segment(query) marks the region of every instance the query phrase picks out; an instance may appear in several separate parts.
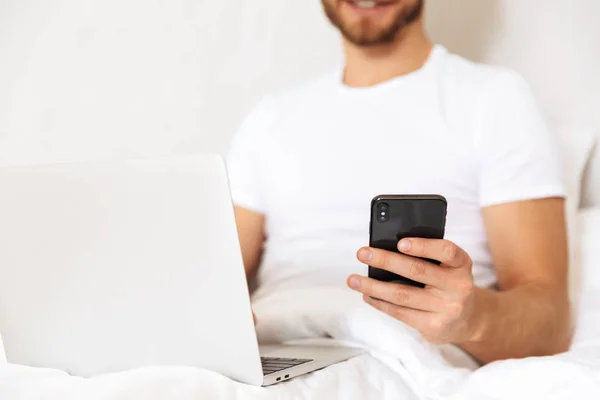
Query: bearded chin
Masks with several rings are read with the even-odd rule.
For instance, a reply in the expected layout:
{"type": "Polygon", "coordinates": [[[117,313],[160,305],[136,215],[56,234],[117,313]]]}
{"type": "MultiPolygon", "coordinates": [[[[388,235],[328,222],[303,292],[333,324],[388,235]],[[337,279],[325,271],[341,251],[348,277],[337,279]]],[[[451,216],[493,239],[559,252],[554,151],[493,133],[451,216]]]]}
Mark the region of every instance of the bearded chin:
{"type": "Polygon", "coordinates": [[[334,6],[328,3],[326,0],[322,0],[323,7],[328,18],[333,25],[338,28],[346,40],[358,46],[365,47],[391,43],[397,38],[402,30],[419,19],[422,14],[424,5],[424,0],[420,0],[413,6],[400,12],[389,26],[381,28],[373,27],[366,21],[362,24],[358,26],[347,26],[337,12],[334,6]]]}

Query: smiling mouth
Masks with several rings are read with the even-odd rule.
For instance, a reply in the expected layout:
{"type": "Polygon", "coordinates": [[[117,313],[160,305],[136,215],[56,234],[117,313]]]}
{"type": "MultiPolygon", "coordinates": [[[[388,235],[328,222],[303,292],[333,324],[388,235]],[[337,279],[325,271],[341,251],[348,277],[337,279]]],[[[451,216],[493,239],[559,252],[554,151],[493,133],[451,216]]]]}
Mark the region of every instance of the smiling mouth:
{"type": "Polygon", "coordinates": [[[378,7],[383,7],[391,5],[393,3],[390,1],[386,1],[360,0],[346,0],[346,3],[348,3],[353,6],[360,9],[374,9],[378,7]]]}

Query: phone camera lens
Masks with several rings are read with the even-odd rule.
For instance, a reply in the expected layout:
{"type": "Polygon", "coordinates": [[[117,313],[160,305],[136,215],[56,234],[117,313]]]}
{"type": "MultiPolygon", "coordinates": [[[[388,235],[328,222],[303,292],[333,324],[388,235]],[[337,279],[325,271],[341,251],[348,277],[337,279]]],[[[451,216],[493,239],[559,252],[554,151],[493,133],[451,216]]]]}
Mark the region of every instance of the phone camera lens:
{"type": "Polygon", "coordinates": [[[390,206],[386,203],[379,203],[377,206],[377,212],[378,216],[377,217],[377,221],[381,223],[384,223],[389,221],[389,212],[390,206]]]}

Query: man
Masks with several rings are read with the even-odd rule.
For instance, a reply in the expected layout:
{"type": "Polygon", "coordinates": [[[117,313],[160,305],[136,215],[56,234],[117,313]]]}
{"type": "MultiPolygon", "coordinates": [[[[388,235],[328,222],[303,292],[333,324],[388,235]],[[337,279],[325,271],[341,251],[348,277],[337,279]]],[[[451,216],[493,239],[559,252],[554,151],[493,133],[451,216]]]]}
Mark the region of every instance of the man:
{"type": "Polygon", "coordinates": [[[414,328],[433,343],[454,343],[483,363],[502,359],[555,354],[567,350],[570,342],[570,309],[567,290],[567,252],[564,210],[564,194],[554,145],[528,87],[518,75],[505,69],[475,64],[447,52],[443,47],[431,45],[422,25],[423,0],[322,0],[327,17],[342,33],[346,59],[345,68],[291,91],[266,98],[250,115],[235,138],[228,161],[245,266],[249,278],[258,277],[259,292],[314,285],[346,284],[363,295],[365,302],[414,328]],[[366,248],[370,199],[379,194],[442,194],[449,200],[446,240],[408,239],[397,244],[402,254],[366,248]],[[356,273],[369,264],[427,284],[425,289],[375,281],[356,273]],[[441,267],[411,256],[440,260],[441,267]]]}

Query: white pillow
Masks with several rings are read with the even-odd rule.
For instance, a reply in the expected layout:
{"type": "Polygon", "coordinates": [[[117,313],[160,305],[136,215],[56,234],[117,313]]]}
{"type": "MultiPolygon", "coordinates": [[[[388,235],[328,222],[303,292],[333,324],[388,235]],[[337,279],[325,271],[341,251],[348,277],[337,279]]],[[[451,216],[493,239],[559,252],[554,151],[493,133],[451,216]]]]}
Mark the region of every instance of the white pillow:
{"type": "Polygon", "coordinates": [[[579,218],[581,229],[581,237],[579,259],[581,267],[582,281],[581,299],[577,317],[578,317],[576,335],[574,341],[574,346],[594,345],[597,346],[600,344],[600,207],[586,209],[580,213],[579,218]]]}
{"type": "Polygon", "coordinates": [[[596,131],[597,142],[595,148],[592,152],[590,161],[586,170],[584,178],[584,186],[582,190],[582,207],[600,207],[600,129],[596,131]]]}
{"type": "Polygon", "coordinates": [[[2,337],[1,336],[1,331],[0,334],[0,368],[5,365],[7,364],[7,362],[3,345],[2,337]]]}
{"type": "Polygon", "coordinates": [[[567,192],[567,201],[566,208],[570,254],[570,274],[569,278],[571,298],[574,304],[577,304],[580,291],[581,275],[579,259],[580,226],[579,211],[581,202],[583,174],[590,157],[596,141],[596,137],[592,129],[563,125],[558,125],[555,130],[561,151],[563,170],[563,178],[567,192]]]}
{"type": "Polygon", "coordinates": [[[579,260],[581,265],[582,281],[581,288],[583,292],[592,291],[600,291],[600,207],[596,207],[584,210],[580,214],[579,218],[581,229],[581,235],[579,260]]]}

